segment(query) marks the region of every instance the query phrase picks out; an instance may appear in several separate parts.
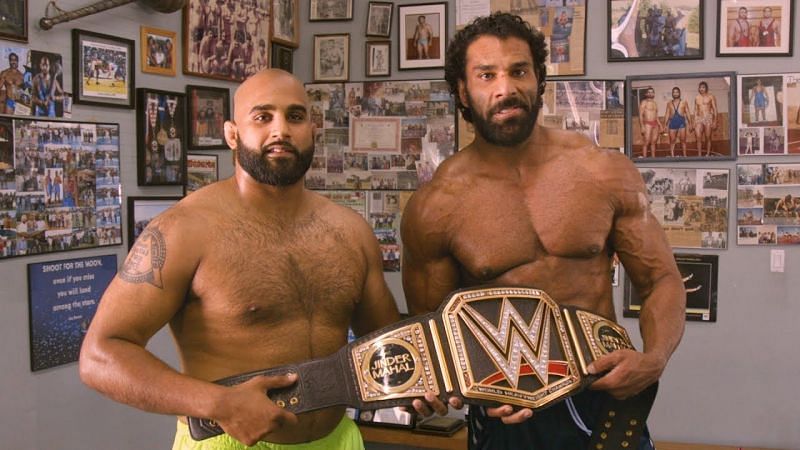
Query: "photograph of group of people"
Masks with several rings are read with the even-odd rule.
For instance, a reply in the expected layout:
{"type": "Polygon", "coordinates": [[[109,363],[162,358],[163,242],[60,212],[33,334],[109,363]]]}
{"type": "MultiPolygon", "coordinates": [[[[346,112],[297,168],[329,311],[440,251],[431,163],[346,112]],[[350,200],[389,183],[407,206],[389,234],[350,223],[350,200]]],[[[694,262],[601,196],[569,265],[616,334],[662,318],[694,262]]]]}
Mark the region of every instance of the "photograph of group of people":
{"type": "Polygon", "coordinates": [[[739,115],[738,126],[738,154],[742,156],[755,155],[773,155],[800,154],[800,84],[800,73],[788,73],[786,74],[765,74],[739,75],[738,80],[739,87],[738,106],[739,115]]]}
{"type": "Polygon", "coordinates": [[[314,189],[347,189],[414,190],[421,184],[419,166],[436,166],[445,158],[453,153],[455,145],[454,105],[444,80],[418,80],[413,81],[313,84],[306,85],[311,102],[311,119],[317,127],[315,153],[311,168],[306,177],[306,185],[314,189]]]}
{"type": "Polygon", "coordinates": [[[790,55],[791,43],[791,0],[720,0],[719,5],[718,56],[734,56],[759,54],[790,55]]]}
{"type": "Polygon", "coordinates": [[[693,76],[628,77],[629,96],[628,113],[629,121],[627,131],[631,158],[682,158],[729,159],[733,156],[731,152],[732,121],[731,114],[736,106],[733,100],[735,77],[727,72],[693,76]]]}
{"type": "Polygon", "coordinates": [[[634,0],[611,0],[609,4],[609,38],[608,61],[618,61],[636,59],[647,60],[670,59],[701,59],[703,55],[702,47],[703,5],[701,0],[668,0],[657,2],[634,0]]]}
{"type": "Polygon", "coordinates": [[[69,117],[71,113],[72,101],[72,96],[64,91],[63,84],[62,58],[60,54],[38,51],[19,46],[6,46],[0,45],[0,114],[46,117],[69,117]]]}
{"type": "Polygon", "coordinates": [[[800,245],[800,164],[737,164],[737,244],[742,245],[800,245]]]}
{"type": "Polygon", "coordinates": [[[729,173],[728,169],[660,168],[638,168],[647,188],[651,211],[662,226],[672,247],[693,248],[713,248],[722,249],[727,248],[729,173]]]}
{"type": "Polygon", "coordinates": [[[19,256],[117,244],[121,243],[119,156],[119,126],[114,124],[55,122],[15,119],[0,119],[0,165],[3,171],[0,192],[0,257],[19,256]],[[115,192],[117,201],[107,202],[105,197],[100,198],[103,190],[115,192]]]}

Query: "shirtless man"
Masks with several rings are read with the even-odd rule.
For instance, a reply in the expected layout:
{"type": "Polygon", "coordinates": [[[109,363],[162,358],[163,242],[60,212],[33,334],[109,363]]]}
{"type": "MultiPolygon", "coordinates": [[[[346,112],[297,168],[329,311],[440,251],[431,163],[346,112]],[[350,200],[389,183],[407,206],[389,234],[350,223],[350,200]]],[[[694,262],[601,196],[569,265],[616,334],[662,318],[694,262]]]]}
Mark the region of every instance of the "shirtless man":
{"type": "Polygon", "coordinates": [[[681,142],[683,156],[687,157],[687,129],[691,129],[690,114],[688,102],[682,99],[680,88],[673,86],[672,93],[672,98],[666,105],[665,119],[669,135],[670,149],[670,156],[675,157],[675,147],[678,140],[681,142]]]}
{"type": "MultiPolygon", "coordinates": [[[[362,217],[348,208],[337,205],[304,187],[304,176],[313,156],[313,128],[308,115],[309,102],[301,82],[286,72],[266,69],[247,80],[236,92],[234,121],[225,122],[225,140],[235,154],[234,176],[195,192],[151,221],[135,243],[122,268],[105,292],[85,339],[80,358],[81,380],[113,399],[150,412],[212,418],[228,433],[202,442],[207,448],[243,448],[234,439],[251,446],[261,440],[280,444],[312,443],[310,448],[354,449],[363,445],[356,425],[344,416],[344,408],[334,407],[296,416],[276,406],[263,392],[294,383],[295,376],[257,377],[231,388],[209,383],[225,376],[327,356],[346,344],[349,326],[358,336],[398,320],[397,309],[383,277],[381,254],[371,228],[362,217]],[[168,323],[175,339],[181,360],[181,372],[169,367],[144,348],[150,338],[168,323]],[[208,240],[208,230],[225,230],[208,240]]],[[[174,448],[196,448],[181,417],[174,448]]],[[[274,448],[265,442],[253,448],[274,448]]]]}
{"type": "Polygon", "coordinates": [[[644,99],[639,103],[639,122],[643,143],[643,157],[648,157],[648,153],[651,153],[651,157],[656,157],[656,150],[660,133],[664,127],[658,119],[658,107],[655,99],[655,92],[653,88],[648,88],[644,99]]]}
{"type": "Polygon", "coordinates": [[[15,107],[15,103],[18,97],[18,90],[22,88],[24,80],[24,74],[18,69],[19,65],[19,56],[15,53],[11,52],[8,56],[9,67],[0,73],[0,113],[7,114],[14,114],[15,107]]]}
{"type": "Polygon", "coordinates": [[[727,31],[727,43],[728,47],[749,47],[751,43],[750,36],[750,27],[748,19],[748,13],[747,8],[743,6],[738,9],[738,16],[736,20],[729,23],[727,31]]]}
{"type": "Polygon", "coordinates": [[[766,6],[763,10],[763,18],[759,21],[758,30],[759,46],[766,47],[773,47],[780,46],[780,20],[772,17],[772,8],[766,6]]]}
{"type": "Polygon", "coordinates": [[[710,156],[712,144],[712,134],[717,126],[717,115],[718,111],[715,96],[708,92],[708,85],[705,81],[701,81],[698,86],[698,94],[695,98],[695,106],[694,119],[698,156],[702,156],[702,152],[703,146],[707,147],[705,156],[710,156]]]}
{"type": "Polygon", "coordinates": [[[33,115],[41,117],[56,117],[57,113],[56,102],[63,100],[63,90],[57,77],[58,71],[57,67],[51,66],[50,56],[42,55],[39,61],[39,72],[33,77],[31,82],[32,88],[32,95],[31,100],[33,108],[33,115]]]}
{"type": "Polygon", "coordinates": [[[750,91],[750,101],[753,106],[755,114],[755,122],[766,121],[765,112],[769,102],[768,94],[762,83],[761,79],[757,79],[756,84],[750,91]]]}
{"type": "Polygon", "coordinates": [[[417,59],[429,59],[429,52],[432,45],[433,33],[431,26],[426,22],[426,18],[423,14],[418,17],[418,23],[415,29],[414,34],[412,39],[417,51],[417,59]]]}
{"type": "MultiPolygon", "coordinates": [[[[500,13],[477,19],[455,35],[448,48],[445,75],[464,118],[475,126],[475,141],[439,165],[434,178],[415,193],[405,209],[401,229],[405,255],[403,285],[411,314],[420,314],[435,310],[448,293],[458,288],[480,285],[526,285],[542,289],[560,304],[577,306],[613,319],[615,315],[610,274],[612,255],[616,252],[644,300],[639,320],[645,351],[618,350],[590,364],[590,373],[606,373],[588,390],[536,413],[525,407],[516,411],[508,404],[497,408],[470,407],[471,449],[516,449],[532,447],[545,450],[586,448],[590,438],[571,420],[567,404],[575,405],[584,422],[593,426],[596,416],[589,410],[609,394],[620,399],[634,395],[659,378],[684,332],[685,292],[669,245],[658,221],[650,214],[644,182],[632,162],[619,152],[600,150],[579,133],[542,127],[536,122],[545,85],[547,51],[543,35],[516,16],[500,13]]],[[[446,407],[427,394],[426,399],[438,413],[446,407]]]]}

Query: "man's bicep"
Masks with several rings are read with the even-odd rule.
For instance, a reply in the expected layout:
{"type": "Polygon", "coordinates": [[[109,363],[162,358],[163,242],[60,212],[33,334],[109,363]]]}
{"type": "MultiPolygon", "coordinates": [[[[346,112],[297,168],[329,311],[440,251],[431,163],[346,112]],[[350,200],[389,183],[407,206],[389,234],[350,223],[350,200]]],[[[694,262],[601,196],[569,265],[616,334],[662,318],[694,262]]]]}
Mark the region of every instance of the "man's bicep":
{"type": "Polygon", "coordinates": [[[676,265],[671,249],[661,225],[649,211],[645,210],[635,215],[628,215],[617,219],[613,237],[615,249],[626,271],[644,299],[648,296],[656,281],[665,276],[675,274],[676,265]]]}

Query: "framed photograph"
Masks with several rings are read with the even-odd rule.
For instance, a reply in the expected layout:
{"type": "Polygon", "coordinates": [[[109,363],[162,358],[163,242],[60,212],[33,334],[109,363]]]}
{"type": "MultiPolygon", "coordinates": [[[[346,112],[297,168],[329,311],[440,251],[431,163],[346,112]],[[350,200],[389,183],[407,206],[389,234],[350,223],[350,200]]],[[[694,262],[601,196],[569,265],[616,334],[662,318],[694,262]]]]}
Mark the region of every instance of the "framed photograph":
{"type": "Polygon", "coordinates": [[[366,52],[365,56],[366,66],[365,64],[366,71],[365,75],[368,77],[391,76],[391,40],[381,41],[367,41],[365,44],[366,52]]]}
{"type": "MultiPolygon", "coordinates": [[[[686,295],[686,320],[709,322],[716,322],[717,316],[718,290],[718,255],[690,254],[676,253],[674,256],[684,283],[686,295]]],[[[630,278],[626,276],[624,292],[623,317],[640,317],[642,301],[632,284],[630,278]]]]}
{"type": "Polygon", "coordinates": [[[737,164],[737,245],[764,245],[768,246],[785,245],[800,246],[800,164],[737,164]]]}
{"type": "Polygon", "coordinates": [[[74,103],[132,109],[135,105],[134,91],[135,87],[135,41],[128,39],[73,28],[72,35],[72,72],[74,103]]]}
{"type": "Polygon", "coordinates": [[[626,84],[626,142],[628,155],[636,161],[653,160],[727,160],[735,158],[736,114],[736,78],[734,72],[716,72],[710,73],[675,74],[638,76],[628,76],[626,84]]]}
{"type": "Polygon", "coordinates": [[[30,368],[33,372],[77,361],[84,336],[95,313],[101,297],[117,272],[117,255],[112,255],[99,256],[28,264],[27,268],[29,295],[30,368]]]}
{"type": "Polygon", "coordinates": [[[352,20],[353,16],[353,0],[309,0],[309,21],[331,21],[352,20]]]}
{"type": "Polygon", "coordinates": [[[645,184],[650,202],[650,210],[663,229],[670,245],[674,247],[713,249],[726,249],[728,241],[728,226],[730,171],[726,169],[703,169],[684,167],[639,167],[639,171],[645,184]]]}
{"type": "Polygon", "coordinates": [[[739,92],[737,96],[738,102],[738,155],[743,157],[793,155],[800,154],[800,73],[764,73],[760,74],[738,75],[739,92]]]}
{"type": "Polygon", "coordinates": [[[230,94],[228,88],[222,88],[192,85],[187,85],[186,90],[188,119],[187,123],[188,149],[194,150],[228,149],[224,136],[224,122],[231,119],[230,112],[230,94]]]}
{"type": "Polygon", "coordinates": [[[145,229],[151,220],[180,201],[182,197],[174,196],[162,196],[154,197],[132,196],[127,199],[128,215],[128,248],[130,249],[145,229]]]}
{"type": "Polygon", "coordinates": [[[414,69],[440,68],[444,67],[445,49],[447,37],[447,3],[435,3],[431,4],[407,5],[398,5],[399,53],[399,70],[414,69]]]}
{"type": "Polygon", "coordinates": [[[793,0],[717,0],[717,56],[791,56],[793,52],[793,12],[794,4],[793,0]]]}
{"type": "Polygon", "coordinates": [[[324,82],[347,81],[349,78],[349,66],[350,34],[324,34],[324,35],[314,35],[313,57],[314,77],[314,82],[324,82]]]}
{"type": "Polygon", "coordinates": [[[655,5],[651,3],[634,0],[610,0],[608,4],[608,62],[647,60],[665,60],[704,59],[703,45],[704,0],[664,0],[655,5]]]}
{"type": "Polygon", "coordinates": [[[299,9],[298,0],[272,0],[273,4],[273,31],[272,42],[295,48],[299,47],[300,40],[299,23],[299,9]]]}
{"type": "Polygon", "coordinates": [[[231,0],[213,3],[206,0],[187,0],[183,10],[183,74],[232,81],[241,81],[262,69],[269,67],[270,17],[270,5],[269,1],[231,0]],[[219,17],[233,17],[227,21],[233,24],[228,27],[218,25],[219,17]]]}
{"type": "Polygon", "coordinates": [[[184,195],[187,195],[205,186],[215,182],[219,180],[218,159],[218,155],[200,154],[187,153],[187,174],[184,195]]]}
{"type": "Polygon", "coordinates": [[[6,10],[2,12],[2,19],[0,22],[0,39],[22,42],[28,42],[28,0],[4,0],[6,10]]]}
{"type": "Polygon", "coordinates": [[[292,73],[293,69],[293,48],[276,43],[272,43],[272,67],[281,69],[286,71],[292,73]]]}
{"type": "Polygon", "coordinates": [[[186,114],[185,95],[181,93],[156,90],[148,88],[138,88],[137,93],[137,101],[138,107],[136,112],[137,130],[137,163],[138,185],[142,186],[165,185],[184,185],[186,136],[185,124],[186,114]]]}
{"type": "Polygon", "coordinates": [[[367,23],[366,30],[366,36],[371,37],[382,37],[386,38],[390,37],[392,20],[393,4],[389,2],[382,2],[370,1],[368,5],[367,23]]]}
{"type": "Polygon", "coordinates": [[[142,72],[170,76],[175,76],[177,60],[176,55],[176,33],[171,31],[142,26],[140,29],[140,40],[141,68],[142,72]]]}

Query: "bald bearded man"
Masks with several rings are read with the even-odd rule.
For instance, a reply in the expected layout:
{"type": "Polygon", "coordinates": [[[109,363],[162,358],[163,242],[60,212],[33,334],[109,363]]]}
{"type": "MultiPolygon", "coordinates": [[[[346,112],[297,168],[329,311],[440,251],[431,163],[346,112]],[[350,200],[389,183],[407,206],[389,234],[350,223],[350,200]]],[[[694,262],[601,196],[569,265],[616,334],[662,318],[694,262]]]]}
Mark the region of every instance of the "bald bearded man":
{"type": "Polygon", "coordinates": [[[214,419],[227,433],[201,442],[204,449],[264,448],[288,448],[304,442],[306,448],[363,449],[357,426],[344,416],[344,407],[334,407],[296,416],[274,405],[264,391],[293,384],[296,376],[260,377],[230,388],[209,382],[232,375],[330,355],[346,344],[349,326],[358,336],[399,320],[397,309],[383,276],[381,254],[371,228],[360,215],[304,188],[304,178],[313,156],[313,133],[308,100],[301,82],[283,70],[266,70],[253,75],[236,90],[234,120],[225,123],[225,139],[235,155],[234,176],[197,191],[151,221],[132,248],[121,269],[104,294],[83,345],[80,360],[80,376],[85,383],[113,399],[147,411],[180,416],[174,449],[200,448],[190,439],[183,415],[214,419]],[[149,339],[167,323],[176,342],[181,362],[181,372],[173,369],[144,348],[149,339]]]}

